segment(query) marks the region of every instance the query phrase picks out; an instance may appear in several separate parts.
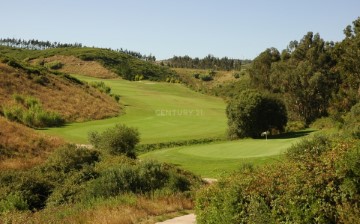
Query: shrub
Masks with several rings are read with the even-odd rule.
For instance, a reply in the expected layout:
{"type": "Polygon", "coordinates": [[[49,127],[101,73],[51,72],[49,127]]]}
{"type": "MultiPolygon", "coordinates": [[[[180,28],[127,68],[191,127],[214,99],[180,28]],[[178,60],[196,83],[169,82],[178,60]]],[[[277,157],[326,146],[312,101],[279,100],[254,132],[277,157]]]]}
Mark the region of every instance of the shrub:
{"type": "Polygon", "coordinates": [[[60,115],[54,112],[45,111],[42,107],[38,99],[31,96],[23,96],[18,94],[14,94],[13,97],[17,105],[9,106],[3,106],[3,110],[4,116],[8,119],[12,121],[16,121],[24,124],[30,127],[48,127],[59,126],[63,125],[65,121],[61,117],[60,115]]]}
{"type": "Polygon", "coordinates": [[[200,78],[200,74],[199,73],[195,73],[194,75],[193,73],[193,76],[195,79],[199,79],[200,78]]]}
{"type": "Polygon", "coordinates": [[[9,120],[12,121],[21,122],[23,118],[23,114],[24,112],[22,107],[18,106],[3,106],[2,108],[4,116],[9,120]]]}
{"type": "Polygon", "coordinates": [[[111,92],[111,88],[105,85],[105,83],[101,81],[102,82],[92,82],[88,83],[91,84],[89,85],[97,89],[101,92],[106,94],[110,94],[111,92]]]}
{"type": "Polygon", "coordinates": [[[230,139],[248,137],[259,137],[261,133],[272,129],[276,129],[280,131],[284,131],[284,128],[287,122],[287,113],[286,108],[283,102],[277,99],[270,97],[261,95],[260,93],[250,90],[241,92],[239,99],[236,99],[230,102],[227,107],[226,112],[228,119],[229,130],[228,135],[230,139]]]}
{"type": "Polygon", "coordinates": [[[325,136],[321,135],[315,135],[314,137],[310,138],[306,138],[301,141],[298,143],[292,146],[288,149],[286,154],[288,158],[289,158],[296,161],[310,162],[310,159],[318,158],[322,153],[326,151],[331,149],[331,142],[329,138],[325,136]]]}
{"type": "Polygon", "coordinates": [[[200,74],[200,79],[203,81],[209,81],[213,80],[213,77],[211,75],[207,74],[202,74],[201,76],[200,74]]]}
{"type": "Polygon", "coordinates": [[[234,73],[233,75],[235,79],[241,78],[240,77],[240,73],[234,73]]]}
{"type": "Polygon", "coordinates": [[[12,211],[16,210],[20,210],[20,211],[29,209],[28,206],[27,201],[24,200],[19,192],[13,192],[6,196],[4,199],[0,200],[0,214],[4,212],[12,211]]]}
{"type": "Polygon", "coordinates": [[[352,107],[350,112],[347,115],[345,119],[345,121],[344,130],[350,135],[355,138],[360,139],[360,103],[357,103],[352,107]]]}
{"type": "Polygon", "coordinates": [[[119,125],[119,124],[114,127],[108,129],[101,133],[96,132],[89,132],[89,141],[95,148],[103,150],[113,155],[118,155],[123,154],[133,158],[135,158],[135,147],[139,142],[139,133],[137,129],[128,127],[124,125],[119,125]]]}
{"type": "Polygon", "coordinates": [[[100,160],[100,155],[98,151],[92,150],[85,147],[78,147],[72,144],[68,144],[56,150],[48,159],[46,163],[46,167],[53,169],[59,172],[67,173],[74,170],[80,170],[84,167],[88,166],[92,166],[100,160]]]}
{"type": "Polygon", "coordinates": [[[57,70],[62,68],[64,64],[58,61],[55,61],[51,62],[45,63],[45,67],[49,68],[50,69],[57,70]]]}
{"type": "Polygon", "coordinates": [[[130,192],[135,193],[153,193],[158,190],[165,189],[172,193],[177,192],[183,192],[189,190],[191,186],[196,184],[196,181],[201,182],[192,176],[178,171],[174,168],[154,161],[142,161],[137,163],[123,163],[115,167],[108,168],[100,173],[100,177],[90,182],[88,186],[86,195],[90,198],[95,197],[110,197],[130,192]]]}
{"type": "Polygon", "coordinates": [[[304,121],[291,121],[287,123],[285,130],[287,132],[292,132],[302,130],[306,127],[306,125],[304,121]]]}
{"type": "Polygon", "coordinates": [[[66,203],[74,203],[79,201],[83,199],[85,195],[86,187],[87,182],[97,178],[99,175],[94,169],[94,167],[84,164],[81,170],[73,172],[68,173],[65,179],[59,183],[57,187],[56,186],[49,197],[46,202],[47,206],[55,206],[60,205],[66,203]]]}
{"type": "Polygon", "coordinates": [[[242,170],[210,186],[199,191],[196,198],[197,223],[321,223],[360,223],[358,203],[360,199],[360,152],[360,143],[341,139],[335,139],[330,143],[325,136],[317,136],[311,139],[307,139],[292,148],[287,154],[287,158],[280,163],[251,170],[242,170]]]}

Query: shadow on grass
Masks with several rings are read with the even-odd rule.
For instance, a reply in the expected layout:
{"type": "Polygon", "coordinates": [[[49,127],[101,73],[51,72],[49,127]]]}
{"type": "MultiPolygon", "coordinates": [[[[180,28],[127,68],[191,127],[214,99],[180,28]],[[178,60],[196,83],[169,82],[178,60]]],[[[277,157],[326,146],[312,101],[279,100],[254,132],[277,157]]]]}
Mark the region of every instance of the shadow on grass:
{"type": "Polygon", "coordinates": [[[277,135],[272,136],[268,136],[268,139],[289,139],[298,138],[302,137],[307,136],[316,130],[301,130],[303,131],[291,132],[285,133],[277,135]]]}

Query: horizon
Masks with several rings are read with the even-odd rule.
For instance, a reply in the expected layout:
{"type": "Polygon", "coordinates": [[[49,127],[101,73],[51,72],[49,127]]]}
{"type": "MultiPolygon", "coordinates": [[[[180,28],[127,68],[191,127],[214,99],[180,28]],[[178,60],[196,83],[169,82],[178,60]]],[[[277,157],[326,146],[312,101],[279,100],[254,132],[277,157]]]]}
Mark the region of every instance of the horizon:
{"type": "Polygon", "coordinates": [[[244,60],[253,59],[267,48],[275,47],[280,51],[286,48],[290,41],[299,40],[308,32],[319,33],[324,40],[337,42],[344,39],[343,30],[360,16],[358,12],[360,2],[354,0],[338,1],[315,1],[306,0],[299,3],[282,0],[271,2],[258,0],[250,2],[230,0],[218,1],[194,1],[168,2],[164,0],[156,0],[149,2],[144,0],[128,1],[117,1],[105,0],[101,2],[79,0],[75,2],[68,0],[57,2],[37,0],[24,3],[20,0],[3,2],[2,6],[8,9],[0,14],[1,21],[8,21],[2,25],[1,38],[32,39],[65,43],[81,43],[85,46],[116,49],[125,49],[147,55],[153,55],[158,60],[165,60],[177,56],[185,56],[203,58],[210,54],[219,58],[225,57],[244,60]]]}

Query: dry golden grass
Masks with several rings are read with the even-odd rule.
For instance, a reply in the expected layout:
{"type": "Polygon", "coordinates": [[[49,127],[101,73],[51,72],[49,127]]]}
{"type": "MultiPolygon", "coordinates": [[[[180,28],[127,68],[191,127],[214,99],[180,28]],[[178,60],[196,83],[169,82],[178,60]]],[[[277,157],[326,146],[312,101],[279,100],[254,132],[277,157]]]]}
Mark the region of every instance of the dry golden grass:
{"type": "Polygon", "coordinates": [[[170,196],[161,198],[157,198],[152,200],[148,198],[140,196],[136,198],[134,203],[126,203],[118,202],[118,204],[109,203],[99,204],[89,208],[83,208],[69,205],[60,207],[46,209],[39,212],[31,213],[32,212],[18,213],[10,213],[3,216],[9,223],[35,223],[39,224],[46,223],[63,223],[76,224],[80,223],[95,224],[101,223],[102,224],[127,224],[142,223],[147,224],[157,222],[155,217],[168,214],[173,214],[174,212],[192,209],[194,206],[193,202],[189,199],[179,195],[177,196],[170,196]]]}
{"type": "Polygon", "coordinates": [[[129,205],[125,206],[111,207],[103,206],[91,211],[87,211],[79,215],[78,220],[87,220],[86,223],[90,223],[95,224],[99,223],[114,224],[130,224],[134,223],[143,222],[151,218],[152,217],[177,211],[193,208],[193,202],[188,199],[182,198],[178,196],[171,196],[173,197],[160,198],[155,200],[151,200],[143,197],[139,197],[136,202],[136,205],[129,205]]]}
{"type": "Polygon", "coordinates": [[[0,116],[0,170],[19,169],[26,169],[42,163],[46,158],[54,149],[65,143],[61,139],[47,136],[37,133],[33,130],[27,127],[17,123],[11,122],[0,116]]]}
{"type": "Polygon", "coordinates": [[[116,73],[110,71],[102,66],[99,62],[93,61],[84,61],[74,56],[55,55],[57,56],[54,56],[43,59],[37,59],[33,61],[33,63],[37,63],[41,61],[39,60],[46,62],[44,63],[55,62],[60,62],[64,65],[63,66],[59,71],[71,74],[76,74],[100,78],[115,78],[119,76],[115,74],[116,73]]]}
{"type": "Polygon", "coordinates": [[[198,89],[210,89],[220,84],[222,84],[230,82],[235,81],[234,75],[235,71],[216,71],[216,73],[213,80],[208,82],[193,78],[193,74],[199,73],[197,74],[208,74],[209,70],[203,69],[199,69],[177,68],[172,68],[182,79],[185,83],[192,86],[193,88],[198,89]]]}
{"type": "Polygon", "coordinates": [[[28,75],[23,71],[0,63],[0,105],[5,105],[10,103],[13,101],[12,96],[14,93],[33,96],[39,99],[45,110],[58,112],[67,121],[81,121],[106,118],[116,116],[120,113],[120,106],[113,98],[98,91],[92,87],[85,85],[76,84],[64,78],[50,74],[46,75],[48,81],[44,86],[36,82],[36,75],[28,75]]]}

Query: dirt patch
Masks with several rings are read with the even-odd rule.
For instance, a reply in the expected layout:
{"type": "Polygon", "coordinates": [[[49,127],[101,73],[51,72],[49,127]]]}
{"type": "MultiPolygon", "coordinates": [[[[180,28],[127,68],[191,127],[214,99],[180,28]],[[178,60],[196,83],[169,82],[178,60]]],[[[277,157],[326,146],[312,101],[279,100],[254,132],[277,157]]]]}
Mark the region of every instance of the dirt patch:
{"type": "Polygon", "coordinates": [[[62,68],[61,68],[57,70],[65,73],[74,74],[75,74],[94,77],[99,78],[114,78],[119,77],[118,75],[111,71],[107,69],[98,62],[94,61],[84,61],[74,56],[55,55],[57,56],[54,56],[43,59],[37,59],[32,62],[35,63],[39,63],[42,61],[46,62],[44,63],[55,62],[60,62],[63,64],[62,68]]]}

